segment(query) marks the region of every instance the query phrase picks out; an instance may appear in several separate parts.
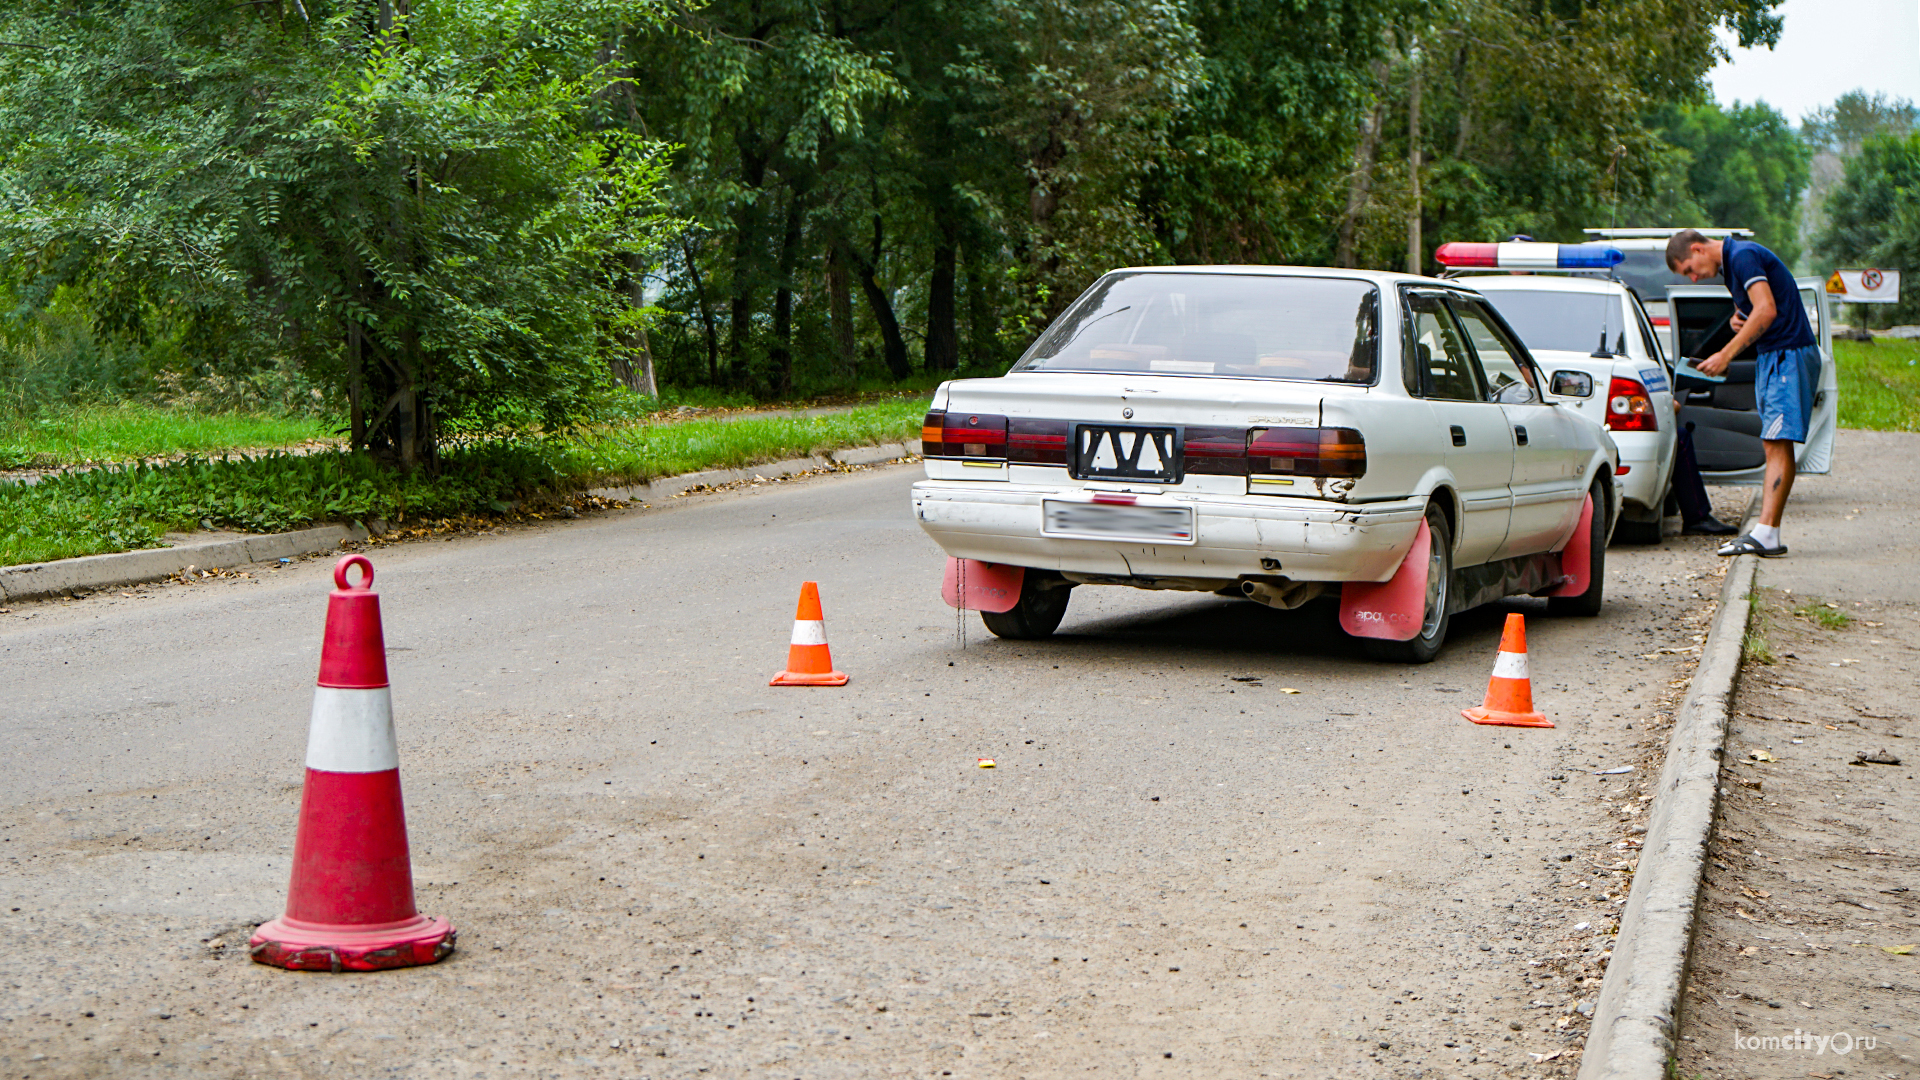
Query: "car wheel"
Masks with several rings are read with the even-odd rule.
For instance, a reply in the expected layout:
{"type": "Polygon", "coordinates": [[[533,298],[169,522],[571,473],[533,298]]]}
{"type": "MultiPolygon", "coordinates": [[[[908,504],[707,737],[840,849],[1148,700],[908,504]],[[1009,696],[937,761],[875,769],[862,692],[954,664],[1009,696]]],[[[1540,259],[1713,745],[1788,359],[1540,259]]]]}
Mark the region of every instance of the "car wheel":
{"type": "Polygon", "coordinates": [[[1072,586],[1056,575],[1030,568],[1025,571],[1019,598],[1015,606],[1007,611],[998,613],[981,611],[981,618],[987,629],[997,637],[1014,640],[1033,640],[1045,638],[1053,634],[1062,621],[1071,597],[1072,586]]]}
{"type": "MultiPolygon", "coordinates": [[[[1591,492],[1595,509],[1590,521],[1590,553],[1588,571],[1588,589],[1578,596],[1554,596],[1548,598],[1549,613],[1558,615],[1596,616],[1600,613],[1603,593],[1605,552],[1607,538],[1606,519],[1607,493],[1603,487],[1596,483],[1591,492]]],[[[1622,521],[1620,527],[1624,528],[1627,523],[1622,521]]]]}
{"type": "Polygon", "coordinates": [[[1659,545],[1662,540],[1662,522],[1658,519],[1650,521],[1638,521],[1622,517],[1615,527],[1614,540],[1621,543],[1641,545],[1659,545]]]}
{"type": "Polygon", "coordinates": [[[1431,537],[1426,598],[1420,634],[1410,640],[1398,641],[1370,638],[1362,639],[1366,652],[1375,659],[1404,663],[1428,663],[1437,656],[1448,632],[1450,617],[1448,610],[1451,588],[1451,533],[1445,517],[1438,507],[1430,504],[1425,515],[1431,537]]]}

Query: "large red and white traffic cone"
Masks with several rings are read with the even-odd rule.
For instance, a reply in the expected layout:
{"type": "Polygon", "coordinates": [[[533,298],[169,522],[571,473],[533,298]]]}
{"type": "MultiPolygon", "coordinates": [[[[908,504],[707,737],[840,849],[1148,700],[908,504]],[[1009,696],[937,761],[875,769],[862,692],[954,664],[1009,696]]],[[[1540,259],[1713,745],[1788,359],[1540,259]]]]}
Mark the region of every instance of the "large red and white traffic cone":
{"type": "Polygon", "coordinates": [[[803,582],[791,637],[787,668],[771,678],[770,686],[843,686],[849,681],[849,676],[834,669],[824,627],[824,618],[816,582],[803,582]]]}
{"type": "Polygon", "coordinates": [[[257,962],[294,970],[373,970],[430,964],[454,951],[456,931],[446,920],[419,915],[415,905],[378,599],[372,589],[373,567],[363,555],[342,557],[335,569],[309,735],[304,789],[285,914],[259,927],[249,944],[257,962]],[[349,571],[357,565],[365,576],[358,584],[349,584],[349,571]]]}
{"type": "Polygon", "coordinates": [[[1462,711],[1463,716],[1476,724],[1542,728],[1553,728],[1555,724],[1534,709],[1531,695],[1530,676],[1523,615],[1517,612],[1507,614],[1500,647],[1483,705],[1462,711]]]}

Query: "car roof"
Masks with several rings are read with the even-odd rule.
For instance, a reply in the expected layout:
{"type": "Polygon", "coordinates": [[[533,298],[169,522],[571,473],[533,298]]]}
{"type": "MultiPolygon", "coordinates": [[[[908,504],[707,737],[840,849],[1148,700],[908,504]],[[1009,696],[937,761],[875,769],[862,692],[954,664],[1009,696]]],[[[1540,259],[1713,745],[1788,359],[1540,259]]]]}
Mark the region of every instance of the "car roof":
{"type": "Polygon", "coordinates": [[[1395,272],[1331,267],[1251,264],[1211,265],[1135,266],[1115,269],[1107,273],[1150,273],[1213,275],[1251,275],[1366,280],[1381,286],[1408,283],[1459,287],[1459,282],[1395,272]]]}
{"type": "Polygon", "coordinates": [[[1581,277],[1541,274],[1521,275],[1493,275],[1477,276],[1466,283],[1470,287],[1482,292],[1501,291],[1524,291],[1557,292],[1592,295],[1619,294],[1628,287],[1622,282],[1607,278],[1581,277]]]}

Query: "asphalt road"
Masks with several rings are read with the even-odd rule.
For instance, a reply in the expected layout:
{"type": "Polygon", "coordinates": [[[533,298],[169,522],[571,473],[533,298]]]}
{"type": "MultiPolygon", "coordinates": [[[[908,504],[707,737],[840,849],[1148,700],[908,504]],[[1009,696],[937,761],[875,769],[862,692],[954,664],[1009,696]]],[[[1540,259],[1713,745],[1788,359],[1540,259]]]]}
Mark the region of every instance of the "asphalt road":
{"type": "Polygon", "coordinates": [[[907,488],[918,469],[896,468],[701,497],[538,528],[376,549],[420,906],[460,927],[459,952],[436,967],[362,976],[293,975],[247,962],[246,934],[282,906],[330,559],[254,577],[16,607],[0,619],[0,1075],[505,1077],[1538,1076],[1570,1071],[1616,914],[1645,777],[1723,570],[1704,540],[1611,551],[1607,611],[1597,620],[1553,619],[1527,601],[1536,699],[1555,731],[1473,727],[1458,715],[1483,692],[1505,607],[1459,618],[1440,661],[1412,669],[1369,662],[1320,609],[1278,614],[1243,600],[1082,587],[1059,636],[1045,643],[1001,643],[939,602],[940,553],[910,520],[907,488]],[[819,580],[843,689],[773,689],[803,579],[819,580]]]}

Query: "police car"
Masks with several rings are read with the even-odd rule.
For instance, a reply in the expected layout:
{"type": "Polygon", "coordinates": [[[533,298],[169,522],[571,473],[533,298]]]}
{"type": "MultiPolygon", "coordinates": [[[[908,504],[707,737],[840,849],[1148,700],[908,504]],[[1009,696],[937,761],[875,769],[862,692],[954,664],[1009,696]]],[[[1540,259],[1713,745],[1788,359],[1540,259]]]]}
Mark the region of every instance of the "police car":
{"type": "Polygon", "coordinates": [[[1435,259],[1454,272],[1482,272],[1464,281],[1487,298],[1519,336],[1547,375],[1548,397],[1607,429],[1620,453],[1616,481],[1623,503],[1615,536],[1628,542],[1656,543],[1660,541],[1663,512],[1676,457],[1677,432],[1671,363],[1641,301],[1625,283],[1610,277],[1578,276],[1610,271],[1622,261],[1622,252],[1610,245],[1565,245],[1525,242],[1493,244],[1452,243],[1440,246],[1435,259]]]}

